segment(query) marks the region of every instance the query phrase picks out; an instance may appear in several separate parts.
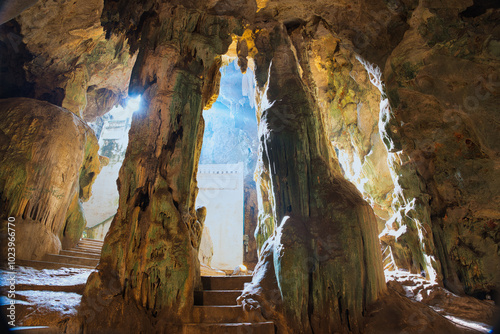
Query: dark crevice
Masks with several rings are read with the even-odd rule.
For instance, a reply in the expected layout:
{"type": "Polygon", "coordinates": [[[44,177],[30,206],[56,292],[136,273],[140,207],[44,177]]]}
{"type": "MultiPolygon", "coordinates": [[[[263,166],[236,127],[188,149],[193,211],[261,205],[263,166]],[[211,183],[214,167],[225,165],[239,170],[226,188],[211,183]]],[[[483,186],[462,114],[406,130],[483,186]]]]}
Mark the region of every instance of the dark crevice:
{"type": "Polygon", "coordinates": [[[32,210],[31,216],[33,220],[37,220],[39,206],[38,202],[37,204],[35,204],[32,210]]]}
{"type": "Polygon", "coordinates": [[[289,33],[304,25],[305,23],[304,21],[298,18],[296,18],[294,19],[288,20],[284,22],[284,24],[287,30],[287,34],[291,34],[289,33]]]}
{"type": "MultiPolygon", "coordinates": [[[[179,210],[180,212],[179,207],[179,202],[172,198],[173,205],[174,205],[178,212],[179,210]]],[[[172,195],[173,198],[173,190],[169,185],[168,190],[172,195]]]]}
{"type": "Polygon", "coordinates": [[[139,191],[136,201],[135,206],[137,206],[141,208],[141,211],[145,211],[146,209],[149,205],[149,195],[147,189],[147,187],[142,187],[139,191]]]}
{"type": "Polygon", "coordinates": [[[167,143],[164,147],[164,150],[169,153],[171,154],[174,151],[177,141],[181,140],[183,136],[183,129],[181,126],[180,128],[172,133],[167,143]]]}
{"type": "Polygon", "coordinates": [[[347,325],[348,327],[350,333],[352,329],[351,328],[351,327],[349,319],[349,311],[347,308],[345,312],[346,316],[347,325]]]}
{"type": "Polygon", "coordinates": [[[179,207],[179,203],[177,201],[173,200],[173,203],[177,210],[178,211],[180,212],[179,207]]]}
{"type": "Polygon", "coordinates": [[[469,18],[473,18],[481,15],[485,13],[489,9],[493,9],[500,8],[500,1],[496,0],[474,0],[473,5],[467,8],[467,9],[460,13],[461,18],[462,17],[469,18]]]}

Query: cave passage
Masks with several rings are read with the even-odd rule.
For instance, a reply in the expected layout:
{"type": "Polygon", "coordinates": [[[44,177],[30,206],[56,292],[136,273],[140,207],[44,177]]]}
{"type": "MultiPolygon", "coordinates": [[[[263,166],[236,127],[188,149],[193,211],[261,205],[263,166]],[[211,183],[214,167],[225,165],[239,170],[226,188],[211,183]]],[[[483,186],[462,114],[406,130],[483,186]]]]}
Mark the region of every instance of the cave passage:
{"type": "Polygon", "coordinates": [[[86,228],[83,233],[83,237],[91,239],[103,240],[110,227],[113,218],[118,208],[119,196],[116,182],[123,162],[128,144],[128,133],[130,128],[133,113],[139,110],[142,96],[130,97],[123,106],[119,105],[114,107],[107,113],[89,124],[95,132],[99,142],[99,155],[103,167],[97,177],[89,201],[82,204],[84,209],[86,221],[86,228]]]}
{"type": "Polygon", "coordinates": [[[219,94],[217,99],[209,110],[204,111],[205,126],[197,178],[199,190],[196,205],[206,207],[207,211],[200,249],[199,257],[202,269],[208,267],[230,271],[243,264],[252,270],[258,260],[254,235],[258,211],[256,185],[253,177],[256,165],[258,144],[254,94],[255,88],[253,71],[249,70],[243,75],[235,60],[220,69],[221,75],[219,94]]]}

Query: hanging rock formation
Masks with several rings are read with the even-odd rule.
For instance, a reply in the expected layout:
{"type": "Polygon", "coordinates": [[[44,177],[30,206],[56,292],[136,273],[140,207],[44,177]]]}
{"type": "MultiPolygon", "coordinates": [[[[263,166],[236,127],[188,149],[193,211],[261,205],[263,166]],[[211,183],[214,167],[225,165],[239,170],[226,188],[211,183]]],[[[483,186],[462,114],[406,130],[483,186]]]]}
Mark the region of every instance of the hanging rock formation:
{"type": "MultiPolygon", "coordinates": [[[[2,220],[14,216],[16,227],[16,258],[28,260],[41,258],[47,253],[58,253],[62,246],[73,247],[86,226],[80,203],[90,197],[92,183],[99,172],[100,164],[97,152],[98,148],[97,139],[88,125],[69,111],[46,102],[23,98],[0,99],[0,113],[2,120],[0,124],[0,143],[1,147],[0,164],[0,188],[2,220]]],[[[2,229],[7,226],[2,223],[2,229]]]]}
{"type": "Polygon", "coordinates": [[[37,1],[37,2],[11,21],[0,26],[0,58],[4,66],[2,77],[6,79],[0,84],[0,97],[22,96],[44,100],[65,108],[88,121],[107,112],[125,95],[135,57],[129,53],[128,46],[125,40],[116,38],[105,39],[105,34],[100,19],[104,0],[50,1],[37,1]],[[90,102],[87,109],[87,91],[90,102]],[[107,101],[101,100],[104,95],[107,101]]]}

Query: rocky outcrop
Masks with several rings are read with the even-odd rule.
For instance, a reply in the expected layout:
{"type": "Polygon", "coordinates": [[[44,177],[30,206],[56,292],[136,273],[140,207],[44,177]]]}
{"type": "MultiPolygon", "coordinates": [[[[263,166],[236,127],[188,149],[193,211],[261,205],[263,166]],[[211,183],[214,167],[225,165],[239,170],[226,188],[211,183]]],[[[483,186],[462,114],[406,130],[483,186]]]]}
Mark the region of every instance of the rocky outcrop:
{"type": "Polygon", "coordinates": [[[14,216],[16,224],[16,255],[18,259],[39,259],[47,253],[58,253],[62,245],[72,247],[80,237],[85,225],[80,202],[89,198],[92,183],[99,172],[100,163],[97,153],[97,141],[93,132],[83,121],[65,109],[40,101],[22,98],[0,100],[0,110],[2,121],[0,125],[1,135],[0,186],[2,219],[14,216]]]}
{"type": "MultiPolygon", "coordinates": [[[[407,21],[408,30],[387,60],[370,57],[360,46],[373,47],[372,31],[356,28],[357,39],[350,38],[341,27],[332,28],[327,20],[314,24],[303,24],[312,43],[308,53],[314,86],[325,123],[325,128],[339,158],[344,176],[354,183],[369,201],[379,219],[379,229],[388,264],[398,266],[440,282],[455,292],[483,296],[498,290],[498,249],[497,194],[494,181],[498,172],[496,168],[496,123],[483,120],[495,119],[494,106],[498,104],[496,33],[492,25],[499,10],[465,1],[441,5],[402,2],[389,9],[407,21]]],[[[381,35],[386,33],[383,10],[374,11],[370,26],[381,35]]],[[[259,230],[271,234],[269,215],[261,218],[259,230]]],[[[267,189],[269,182],[264,175],[260,186],[267,189]]],[[[263,209],[270,205],[263,190],[263,209]]]]}
{"type": "Polygon", "coordinates": [[[381,92],[374,83],[381,82],[380,73],[371,73],[366,70],[364,61],[357,53],[353,52],[352,42],[339,37],[328,30],[322,22],[311,28],[311,47],[308,51],[308,57],[312,60],[310,66],[319,105],[321,109],[328,137],[334,147],[345,178],[356,185],[364,197],[368,199],[377,216],[380,233],[384,228],[386,221],[393,215],[392,204],[392,198],[394,186],[390,170],[387,163],[387,150],[380,136],[379,123],[379,115],[381,111],[381,92]]]}

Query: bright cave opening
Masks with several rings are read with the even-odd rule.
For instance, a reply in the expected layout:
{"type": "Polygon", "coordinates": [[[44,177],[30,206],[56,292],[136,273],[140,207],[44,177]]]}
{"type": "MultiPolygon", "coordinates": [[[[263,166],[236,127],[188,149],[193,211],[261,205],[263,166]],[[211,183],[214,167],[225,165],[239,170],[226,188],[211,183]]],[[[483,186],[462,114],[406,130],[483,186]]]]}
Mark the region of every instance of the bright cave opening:
{"type": "Polygon", "coordinates": [[[82,204],[84,211],[87,224],[83,234],[84,238],[103,240],[110,227],[113,218],[117,211],[119,202],[119,195],[117,187],[117,181],[120,169],[124,160],[129,138],[128,135],[131,125],[133,113],[139,110],[141,101],[141,96],[129,97],[124,104],[115,106],[107,113],[88,124],[93,128],[99,143],[99,155],[103,166],[95,181],[92,190],[92,195],[88,201],[82,204]]]}
{"type": "Polygon", "coordinates": [[[258,147],[254,75],[250,69],[243,75],[235,60],[220,69],[221,77],[219,94],[217,99],[210,109],[203,112],[205,127],[197,178],[199,190],[196,203],[197,207],[205,206],[207,210],[199,255],[202,271],[208,271],[212,274],[239,271],[242,264],[252,271],[257,261],[257,254],[254,233],[257,223],[258,210],[256,185],[254,178],[258,147]]]}

